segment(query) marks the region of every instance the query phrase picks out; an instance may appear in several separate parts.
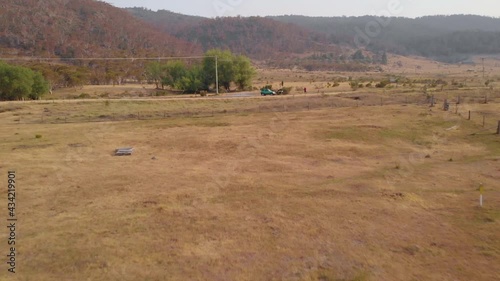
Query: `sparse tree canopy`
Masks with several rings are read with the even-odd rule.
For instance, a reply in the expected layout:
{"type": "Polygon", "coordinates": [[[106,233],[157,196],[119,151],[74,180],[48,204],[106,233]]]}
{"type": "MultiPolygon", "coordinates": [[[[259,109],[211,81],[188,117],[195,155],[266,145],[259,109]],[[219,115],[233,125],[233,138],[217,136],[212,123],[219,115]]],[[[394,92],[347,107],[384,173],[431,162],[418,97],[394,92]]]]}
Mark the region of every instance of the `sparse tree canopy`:
{"type": "Polygon", "coordinates": [[[384,51],[382,55],[381,62],[383,65],[387,65],[388,61],[387,53],[384,51]]]}
{"type": "Polygon", "coordinates": [[[352,56],[352,59],[356,61],[364,61],[365,59],[365,57],[362,51],[361,50],[357,50],[352,56]]]}

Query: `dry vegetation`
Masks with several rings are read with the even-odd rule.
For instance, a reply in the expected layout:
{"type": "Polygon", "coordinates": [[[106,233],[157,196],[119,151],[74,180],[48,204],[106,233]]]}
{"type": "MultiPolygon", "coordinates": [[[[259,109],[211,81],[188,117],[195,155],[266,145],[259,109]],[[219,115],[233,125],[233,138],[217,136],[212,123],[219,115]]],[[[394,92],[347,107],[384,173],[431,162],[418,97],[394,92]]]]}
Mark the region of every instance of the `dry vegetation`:
{"type": "MultiPolygon", "coordinates": [[[[16,169],[18,176],[19,252],[17,280],[438,280],[499,280],[500,248],[500,136],[493,134],[500,107],[496,90],[477,86],[472,92],[458,89],[433,92],[438,100],[463,97],[459,115],[420,103],[405,104],[405,95],[412,101],[425,101],[425,95],[420,89],[350,90],[323,95],[235,99],[201,98],[132,101],[128,100],[25,103],[0,104],[1,171],[16,169]],[[122,121],[119,117],[136,111],[152,113],[169,112],[172,117],[122,121]],[[112,157],[115,148],[133,146],[136,152],[130,157],[112,157]],[[485,129],[476,115],[470,122],[463,117],[468,110],[489,116],[485,129]],[[478,186],[482,181],[486,188],[484,209],[478,207],[478,186]],[[187,111],[208,113],[200,116],[176,116],[172,113],[187,111]],[[64,116],[76,123],[63,124],[55,120],[64,116]],[[488,105],[480,103],[485,91],[490,94],[488,105]],[[101,122],[84,122],[87,117],[98,118],[102,115],[101,122]],[[307,111],[306,103],[318,105],[307,111]],[[46,113],[44,124],[39,118],[46,113]],[[357,103],[352,97],[362,97],[357,103]],[[378,104],[382,97],[385,106],[378,104]]],[[[272,79],[278,81],[290,74],[282,72],[272,79]]],[[[0,240],[6,241],[6,232],[0,230],[0,240]]],[[[0,281],[10,277],[2,269],[0,281]]]]}

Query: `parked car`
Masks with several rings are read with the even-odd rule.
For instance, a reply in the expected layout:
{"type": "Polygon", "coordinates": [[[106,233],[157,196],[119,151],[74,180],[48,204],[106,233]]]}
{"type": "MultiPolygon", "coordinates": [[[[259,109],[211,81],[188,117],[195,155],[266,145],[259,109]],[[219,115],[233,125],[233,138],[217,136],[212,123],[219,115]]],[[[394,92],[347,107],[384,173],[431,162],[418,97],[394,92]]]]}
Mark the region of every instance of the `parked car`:
{"type": "Polygon", "coordinates": [[[265,88],[261,90],[261,94],[262,96],[271,95],[276,95],[276,92],[271,90],[267,88],[265,88]]]}

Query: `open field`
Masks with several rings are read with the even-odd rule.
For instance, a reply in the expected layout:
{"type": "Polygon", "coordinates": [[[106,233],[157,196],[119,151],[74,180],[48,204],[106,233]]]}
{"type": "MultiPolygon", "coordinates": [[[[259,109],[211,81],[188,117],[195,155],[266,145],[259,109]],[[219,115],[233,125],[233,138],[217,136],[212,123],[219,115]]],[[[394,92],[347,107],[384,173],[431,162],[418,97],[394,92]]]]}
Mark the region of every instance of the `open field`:
{"type": "MultiPolygon", "coordinates": [[[[487,79],[463,66],[443,65],[417,59],[394,57],[386,69],[392,73],[344,73],[261,70],[253,83],[258,88],[268,85],[278,88],[281,81],[293,89],[289,96],[259,97],[258,92],[202,97],[169,94],[159,97],[151,85],[90,86],[59,90],[42,101],[0,103],[0,137],[1,171],[16,170],[20,187],[18,191],[19,213],[18,280],[317,280],[494,280],[500,277],[495,265],[500,263],[500,193],[497,185],[500,175],[500,137],[494,134],[500,117],[500,74],[491,63],[487,79]],[[366,85],[394,78],[400,79],[386,88],[365,87],[352,90],[351,81],[366,85]],[[136,148],[133,157],[112,157],[113,149],[129,146],[136,148]],[[478,208],[479,183],[486,187],[485,208],[478,208]],[[445,98],[451,105],[449,113],[441,110],[445,98]],[[429,108],[430,97],[434,97],[437,106],[429,108]],[[403,67],[394,66],[401,59],[403,67]]],[[[0,231],[0,239],[7,239],[7,233],[0,231]]]]}
{"type": "MultiPolygon", "coordinates": [[[[439,105],[429,109],[421,92],[396,93],[379,91],[371,94],[366,90],[341,94],[269,98],[153,100],[147,101],[111,100],[16,103],[4,103],[0,108],[1,170],[6,183],[8,170],[15,170],[18,177],[18,272],[15,280],[438,280],[496,280],[500,278],[500,193],[500,136],[494,134],[500,110],[499,97],[491,91],[489,104],[480,103],[485,92],[478,88],[472,92],[464,90],[459,112],[443,112],[439,105]],[[134,156],[112,157],[115,148],[135,147],[134,156]],[[486,126],[475,114],[469,122],[464,115],[468,110],[488,116],[486,126]],[[478,208],[479,183],[485,186],[485,207],[478,208]],[[124,117],[135,112],[145,112],[144,120],[124,117]],[[180,114],[187,111],[204,114],[180,114]]],[[[436,99],[457,99],[456,92],[435,92],[436,99]]],[[[0,280],[12,280],[3,265],[0,280]]],[[[8,233],[0,230],[0,240],[6,241],[8,233]]],[[[6,190],[0,202],[6,206],[6,190]]],[[[2,254],[7,251],[5,243],[0,249],[2,254]]]]}

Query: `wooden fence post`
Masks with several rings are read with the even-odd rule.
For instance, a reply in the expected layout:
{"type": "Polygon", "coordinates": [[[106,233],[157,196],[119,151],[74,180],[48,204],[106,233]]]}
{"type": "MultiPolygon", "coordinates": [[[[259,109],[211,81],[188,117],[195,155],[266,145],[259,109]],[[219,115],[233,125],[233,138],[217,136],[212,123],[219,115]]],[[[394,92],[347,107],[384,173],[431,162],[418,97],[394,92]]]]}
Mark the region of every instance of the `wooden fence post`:
{"type": "Polygon", "coordinates": [[[468,120],[471,120],[471,112],[469,109],[468,116],[468,120]]]}
{"type": "Polygon", "coordinates": [[[499,134],[500,136],[500,120],[498,121],[497,134],[499,134]]]}

